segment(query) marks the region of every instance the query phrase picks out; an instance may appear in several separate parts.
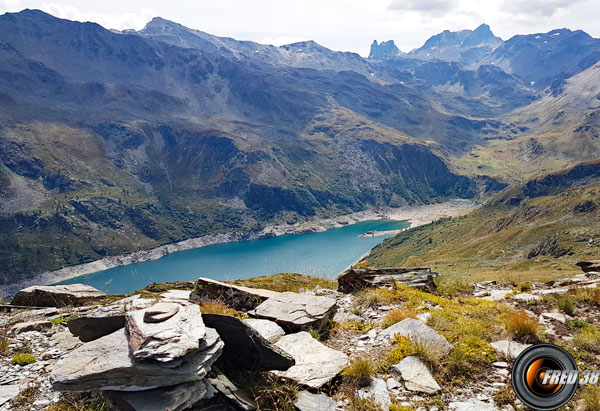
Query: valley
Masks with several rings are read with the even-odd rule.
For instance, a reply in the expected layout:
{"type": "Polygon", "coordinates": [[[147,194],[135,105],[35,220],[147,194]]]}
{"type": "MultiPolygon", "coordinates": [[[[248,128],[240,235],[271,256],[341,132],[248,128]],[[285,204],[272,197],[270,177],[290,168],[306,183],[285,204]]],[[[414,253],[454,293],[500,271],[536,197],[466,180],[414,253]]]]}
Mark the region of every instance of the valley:
{"type": "Polygon", "coordinates": [[[35,9],[0,16],[0,262],[0,281],[4,286],[31,280],[43,273],[125,256],[174,245],[188,240],[213,236],[228,238],[264,231],[273,226],[291,226],[389,207],[410,207],[460,198],[482,203],[532,179],[557,172],[597,158],[597,95],[596,84],[599,41],[580,31],[557,30],[544,34],[499,39],[486,24],[472,30],[439,33],[414,52],[401,53],[392,42],[374,43],[369,58],[331,50],[309,41],[278,47],[210,35],[157,17],[139,31],[112,32],[98,25],[59,19],[35,9]],[[522,64],[527,55],[537,55],[538,63],[522,64]]]}

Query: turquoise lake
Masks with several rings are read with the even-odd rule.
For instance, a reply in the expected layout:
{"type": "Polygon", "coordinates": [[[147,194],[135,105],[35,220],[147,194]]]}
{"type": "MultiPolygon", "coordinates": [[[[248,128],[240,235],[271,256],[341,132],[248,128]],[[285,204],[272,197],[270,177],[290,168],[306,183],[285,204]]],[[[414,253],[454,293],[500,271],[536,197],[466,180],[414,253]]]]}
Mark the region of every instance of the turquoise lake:
{"type": "Polygon", "coordinates": [[[142,288],[153,282],[164,282],[184,280],[194,280],[201,276],[219,280],[234,280],[284,272],[299,273],[332,279],[388,236],[370,237],[359,237],[359,235],[371,230],[379,231],[396,230],[407,227],[409,223],[402,221],[378,220],[361,222],[317,233],[301,234],[290,234],[264,239],[216,244],[169,254],[157,260],[121,266],[64,281],[60,284],[77,283],[88,284],[111,294],[126,294],[142,288]]]}

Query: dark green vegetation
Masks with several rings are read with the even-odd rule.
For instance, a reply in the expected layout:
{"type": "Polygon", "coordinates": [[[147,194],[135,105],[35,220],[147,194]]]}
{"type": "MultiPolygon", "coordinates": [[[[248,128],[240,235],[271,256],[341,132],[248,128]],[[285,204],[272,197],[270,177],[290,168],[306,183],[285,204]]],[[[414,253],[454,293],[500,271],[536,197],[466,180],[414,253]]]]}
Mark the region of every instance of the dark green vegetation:
{"type": "Polygon", "coordinates": [[[441,60],[383,53],[369,60],[352,53],[333,52],[311,41],[276,47],[216,37],[156,17],[140,32],[115,33],[94,24],[60,20],[39,11],[29,10],[0,17],[0,285],[45,271],[209,234],[257,231],[270,224],[283,224],[377,207],[427,203],[453,197],[473,198],[542,172],[546,173],[597,157],[600,148],[596,140],[597,107],[595,94],[588,92],[585,102],[579,98],[585,84],[600,84],[594,64],[600,45],[584,33],[561,30],[558,37],[549,32],[541,64],[523,66],[513,59],[535,47],[536,36],[521,36],[502,43],[486,26],[460,34],[445,32],[429,41],[441,47],[460,45],[461,54],[441,60]],[[556,71],[566,61],[570,62],[566,70],[556,71]]]}
{"type": "MultiPolygon", "coordinates": [[[[577,261],[599,258],[598,249],[600,245],[600,211],[598,205],[600,190],[600,162],[578,166],[567,171],[530,181],[519,188],[512,188],[493,199],[471,214],[462,218],[449,219],[412,229],[386,240],[374,249],[362,264],[379,266],[430,265],[440,272],[452,276],[467,276],[469,280],[487,279],[520,283],[531,280],[544,280],[566,276],[571,272],[580,272],[574,265],[577,261]]],[[[569,302],[561,302],[564,311],[569,302]]]]}

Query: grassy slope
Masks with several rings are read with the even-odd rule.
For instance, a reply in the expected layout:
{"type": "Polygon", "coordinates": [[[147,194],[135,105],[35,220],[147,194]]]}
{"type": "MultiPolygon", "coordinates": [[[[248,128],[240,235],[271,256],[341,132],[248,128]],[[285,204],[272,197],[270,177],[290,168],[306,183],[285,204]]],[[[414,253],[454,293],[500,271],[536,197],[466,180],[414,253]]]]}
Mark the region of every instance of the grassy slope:
{"type": "Polygon", "coordinates": [[[527,199],[518,207],[507,206],[501,201],[495,201],[462,218],[446,220],[409,230],[385,241],[374,249],[362,264],[372,266],[429,266],[443,274],[464,278],[469,281],[478,280],[528,281],[533,280],[548,280],[581,271],[573,264],[583,259],[600,258],[600,227],[597,223],[600,217],[598,206],[594,211],[575,213],[574,208],[585,201],[596,201],[600,192],[600,186],[596,186],[571,189],[555,195],[527,199]],[[570,249],[569,253],[558,258],[550,255],[542,255],[528,259],[528,254],[545,239],[558,239],[558,248],[570,249]]]}

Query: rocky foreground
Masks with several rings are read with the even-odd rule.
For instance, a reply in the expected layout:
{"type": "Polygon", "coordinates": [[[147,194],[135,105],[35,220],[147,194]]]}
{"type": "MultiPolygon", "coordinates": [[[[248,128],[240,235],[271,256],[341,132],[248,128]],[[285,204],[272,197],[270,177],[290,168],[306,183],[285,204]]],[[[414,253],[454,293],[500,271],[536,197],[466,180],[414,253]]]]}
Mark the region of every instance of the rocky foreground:
{"type": "MultiPolygon", "coordinates": [[[[598,263],[581,263],[585,273],[554,282],[526,284],[477,283],[468,285],[434,278],[436,274],[428,270],[350,270],[339,279],[338,289],[315,287],[291,291],[294,278],[285,278],[271,289],[248,287],[201,278],[195,283],[154,284],[131,296],[108,296],[86,285],[31,287],[18,293],[0,316],[0,410],[131,410],[135,411],[297,409],[302,411],[323,410],[508,410],[524,409],[510,389],[510,369],[514,358],[531,343],[552,342],[567,347],[582,367],[598,366],[600,350],[600,297],[598,263]]],[[[593,388],[579,393],[569,409],[596,409],[600,396],[593,388]]]]}

